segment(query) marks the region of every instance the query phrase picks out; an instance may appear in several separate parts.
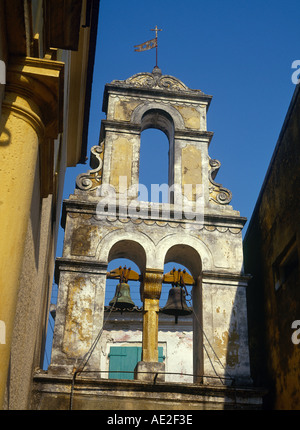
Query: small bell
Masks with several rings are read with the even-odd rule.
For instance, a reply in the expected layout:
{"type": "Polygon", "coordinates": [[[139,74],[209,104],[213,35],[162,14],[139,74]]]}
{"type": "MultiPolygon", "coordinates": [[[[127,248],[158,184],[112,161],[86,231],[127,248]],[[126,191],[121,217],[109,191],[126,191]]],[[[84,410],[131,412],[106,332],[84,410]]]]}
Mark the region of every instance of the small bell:
{"type": "Polygon", "coordinates": [[[126,283],[118,283],[116,287],[115,294],[114,298],[109,302],[109,306],[114,306],[115,308],[126,309],[130,309],[134,307],[135,305],[131,298],[130,293],[130,286],[126,283]]]}
{"type": "Polygon", "coordinates": [[[166,314],[175,316],[175,321],[177,324],[177,320],[178,316],[184,316],[188,315],[192,313],[192,309],[187,306],[185,296],[186,298],[186,294],[183,288],[179,286],[174,286],[169,290],[169,294],[168,299],[166,304],[162,310],[162,312],[166,314]]]}

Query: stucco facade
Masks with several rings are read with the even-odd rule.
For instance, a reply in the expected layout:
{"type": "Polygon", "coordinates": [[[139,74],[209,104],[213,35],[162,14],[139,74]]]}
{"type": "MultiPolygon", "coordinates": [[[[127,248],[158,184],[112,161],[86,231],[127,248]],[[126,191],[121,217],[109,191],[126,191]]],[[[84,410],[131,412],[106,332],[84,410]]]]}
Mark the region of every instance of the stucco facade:
{"type": "MultiPolygon", "coordinates": [[[[190,373],[193,366],[193,321],[191,316],[180,317],[176,325],[173,316],[163,314],[161,311],[159,314],[158,339],[158,347],[162,348],[163,360],[165,364],[165,382],[178,382],[193,383],[193,374],[190,373]]],[[[142,309],[135,309],[131,311],[114,311],[110,319],[108,319],[100,341],[101,357],[100,367],[102,371],[101,378],[108,378],[110,356],[110,348],[116,346],[130,347],[133,346],[142,347],[142,325],[143,316],[142,309]]],[[[110,311],[107,307],[105,315],[110,311]]]]}

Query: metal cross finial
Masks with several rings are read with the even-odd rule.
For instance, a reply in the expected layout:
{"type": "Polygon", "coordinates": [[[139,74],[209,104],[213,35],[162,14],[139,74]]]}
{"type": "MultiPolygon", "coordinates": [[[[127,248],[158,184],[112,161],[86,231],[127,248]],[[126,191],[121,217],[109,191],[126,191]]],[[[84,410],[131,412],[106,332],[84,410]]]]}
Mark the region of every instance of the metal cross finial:
{"type": "Polygon", "coordinates": [[[162,29],[158,29],[157,26],[156,24],[155,29],[151,29],[151,31],[155,31],[156,37],[155,35],[156,45],[155,43],[156,47],[155,45],[156,49],[156,66],[155,66],[157,69],[158,65],[158,58],[157,60],[158,56],[157,52],[158,50],[157,35],[158,30],[159,31],[162,31],[162,29]]]}
{"type": "Polygon", "coordinates": [[[156,36],[155,36],[157,39],[157,33],[158,31],[162,31],[162,29],[158,29],[156,24],[155,29],[151,29],[151,31],[155,31],[156,36]]]}

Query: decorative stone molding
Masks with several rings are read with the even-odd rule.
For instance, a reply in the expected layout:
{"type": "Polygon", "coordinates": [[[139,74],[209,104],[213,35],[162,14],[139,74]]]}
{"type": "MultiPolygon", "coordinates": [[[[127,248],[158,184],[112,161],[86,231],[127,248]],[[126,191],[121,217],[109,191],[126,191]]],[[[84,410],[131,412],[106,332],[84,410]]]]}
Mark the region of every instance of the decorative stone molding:
{"type": "Polygon", "coordinates": [[[204,93],[200,90],[196,90],[188,88],[183,82],[176,78],[172,76],[168,75],[162,75],[160,69],[155,68],[152,73],[140,73],[136,74],[125,80],[116,80],[112,81],[112,84],[120,84],[128,86],[145,87],[149,89],[156,88],[173,91],[187,91],[202,94],[204,93]]]}
{"type": "Polygon", "coordinates": [[[222,283],[225,285],[236,286],[238,285],[243,287],[247,287],[248,282],[251,278],[251,275],[244,274],[226,273],[228,272],[213,271],[206,270],[202,272],[202,282],[205,283],[209,284],[214,285],[217,283],[222,283]]]}
{"type": "Polygon", "coordinates": [[[92,169],[85,173],[78,175],[76,179],[76,187],[81,190],[85,191],[89,190],[90,191],[97,189],[101,185],[102,181],[103,152],[104,148],[104,141],[102,141],[98,147],[98,145],[91,147],[91,161],[90,161],[92,169]]]}
{"type": "Polygon", "coordinates": [[[211,168],[209,171],[209,180],[211,184],[209,188],[209,196],[210,194],[209,200],[213,201],[218,204],[225,205],[229,204],[232,198],[232,192],[225,188],[220,184],[216,183],[214,180],[221,165],[221,164],[218,160],[214,159],[210,159],[209,164],[211,168]]]}
{"type": "MultiPolygon", "coordinates": [[[[168,106],[170,105],[175,107],[175,108],[183,106],[184,107],[190,107],[199,108],[199,104],[199,103],[191,101],[193,100],[186,101],[180,100],[180,102],[176,101],[172,101],[161,99],[158,97],[151,97],[143,95],[139,96],[122,96],[122,101],[129,102],[136,102],[137,106],[139,104],[143,104],[149,102],[154,103],[158,103],[163,106],[168,106]]],[[[119,99],[120,96],[116,94],[112,94],[110,95],[111,99],[119,99]]],[[[200,107],[206,109],[206,105],[203,103],[200,107]]],[[[193,91],[199,91],[197,90],[192,90],[188,89],[188,90],[193,91]]],[[[126,82],[124,81],[115,81],[118,82],[126,82]]]]}
{"type": "Polygon", "coordinates": [[[42,128],[45,127],[45,136],[53,139],[57,138],[58,133],[62,131],[63,115],[63,79],[64,63],[55,61],[51,61],[27,57],[21,59],[15,57],[10,60],[7,71],[7,83],[6,88],[8,103],[11,99],[10,94],[17,94],[16,101],[11,103],[11,109],[17,110],[19,106],[19,112],[23,113],[24,117],[30,118],[34,127],[38,124],[37,130],[39,134],[43,133],[42,128]],[[27,105],[23,103],[27,100],[27,105]]]}
{"type": "Polygon", "coordinates": [[[217,231],[220,233],[224,233],[229,232],[233,234],[238,234],[242,231],[242,227],[220,226],[216,225],[212,225],[200,223],[201,224],[189,222],[185,223],[176,220],[170,221],[150,219],[120,218],[107,215],[106,220],[110,223],[117,222],[121,224],[126,224],[130,222],[137,225],[140,224],[150,225],[149,226],[155,225],[159,227],[166,227],[186,229],[199,231],[204,230],[212,232],[213,231],[217,231]]]}
{"type": "Polygon", "coordinates": [[[159,300],[161,293],[162,284],[163,278],[163,271],[156,269],[146,269],[145,273],[143,275],[141,287],[141,293],[142,301],[144,301],[144,299],[152,299],[159,300]]]}
{"type": "Polygon", "coordinates": [[[106,277],[107,269],[107,265],[103,263],[96,260],[86,260],[60,257],[56,259],[55,274],[55,282],[59,284],[59,276],[61,272],[86,273],[92,275],[102,275],[106,277]]]}
{"type": "MultiPolygon", "coordinates": [[[[151,213],[147,219],[128,217],[125,218],[118,215],[114,216],[108,214],[101,216],[101,222],[106,221],[111,224],[116,223],[122,228],[123,225],[130,223],[137,225],[143,224],[149,226],[168,227],[175,229],[202,231],[203,230],[211,232],[216,231],[220,233],[225,233],[229,232],[235,235],[241,232],[246,220],[243,218],[228,220],[220,220],[216,217],[208,216],[204,223],[192,222],[188,220],[164,219],[151,219],[151,213]]],[[[99,217],[95,214],[91,212],[86,212],[68,211],[68,216],[71,218],[81,218],[84,220],[92,219],[99,222],[99,217]]]]}

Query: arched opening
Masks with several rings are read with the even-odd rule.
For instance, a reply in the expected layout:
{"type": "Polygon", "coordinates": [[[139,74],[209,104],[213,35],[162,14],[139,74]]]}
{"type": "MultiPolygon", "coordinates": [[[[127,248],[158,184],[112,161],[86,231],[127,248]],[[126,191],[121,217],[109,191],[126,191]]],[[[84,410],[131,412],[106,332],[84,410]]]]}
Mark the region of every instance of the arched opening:
{"type": "MultiPolygon", "coordinates": [[[[162,291],[160,301],[160,307],[158,331],[158,346],[162,348],[166,351],[165,358],[165,382],[193,383],[193,317],[192,313],[182,316],[169,315],[165,313],[165,307],[172,304],[172,295],[171,290],[174,290],[174,284],[166,283],[162,283],[162,291]]],[[[170,261],[164,265],[164,279],[175,270],[177,274],[185,272],[191,275],[187,267],[174,261],[170,261]]],[[[188,308],[192,307],[191,293],[192,289],[192,285],[186,285],[187,296],[183,297],[185,304],[188,308]]],[[[179,307],[183,304],[178,302],[179,307]]],[[[178,284],[175,289],[178,291],[178,284]]]]}
{"type": "MultiPolygon", "coordinates": [[[[120,268],[124,268],[132,270],[136,273],[140,274],[139,267],[131,260],[124,258],[120,258],[114,259],[108,264],[108,270],[107,268],[108,273],[109,273],[116,269],[120,268]]],[[[130,295],[136,307],[141,308],[142,304],[140,296],[140,280],[135,280],[129,279],[127,282],[130,287],[130,295]]],[[[120,280],[119,278],[113,278],[108,277],[106,283],[105,306],[109,306],[109,302],[112,300],[115,295],[116,291],[116,287],[120,280]]]]}
{"type": "MultiPolygon", "coordinates": [[[[110,274],[113,270],[122,269],[125,274],[129,276],[128,281],[125,279],[124,283],[128,283],[130,290],[130,296],[136,307],[140,308],[142,304],[140,296],[140,279],[131,279],[137,276],[130,276],[131,274],[127,271],[132,271],[136,274],[140,275],[146,267],[146,256],[144,248],[137,242],[123,239],[114,244],[111,248],[108,255],[108,262],[107,273],[110,274]]],[[[117,273],[116,277],[107,275],[105,297],[105,306],[109,307],[109,304],[117,293],[116,288],[122,279],[117,273]]]]}
{"type": "Polygon", "coordinates": [[[143,322],[142,305],[140,297],[140,275],[146,266],[146,256],[144,248],[136,241],[124,239],[115,243],[111,248],[108,254],[108,261],[105,297],[104,306],[104,329],[102,334],[101,343],[102,352],[101,361],[101,368],[103,372],[103,377],[110,379],[123,379],[130,380],[134,379],[134,370],[137,364],[141,360],[142,348],[142,326],[143,322]],[[126,288],[121,290],[120,283],[126,284],[126,288]],[[126,305],[130,302],[129,306],[126,305]]]}
{"type": "MultiPolygon", "coordinates": [[[[176,263],[175,261],[167,262],[164,266],[164,274],[166,274],[170,272],[175,269],[177,271],[185,271],[190,275],[191,275],[190,271],[187,268],[187,267],[181,264],[176,263]]],[[[162,285],[162,291],[160,301],[160,307],[163,308],[167,302],[168,298],[169,290],[171,286],[170,284],[164,283],[162,285]]],[[[187,302],[188,306],[192,306],[191,300],[192,290],[192,286],[190,285],[186,285],[187,293],[187,302]]]]}
{"type": "Polygon", "coordinates": [[[145,250],[141,244],[133,240],[123,239],[115,243],[111,248],[108,255],[108,263],[115,259],[128,259],[132,261],[139,269],[140,273],[144,271],[146,267],[146,255],[145,250]]]}
{"type": "Polygon", "coordinates": [[[141,134],[140,159],[139,170],[139,184],[143,184],[140,186],[139,201],[150,201],[158,203],[169,203],[168,190],[168,185],[169,179],[168,175],[169,165],[169,144],[167,136],[160,130],[152,128],[143,131],[141,134]]]}
{"type": "Polygon", "coordinates": [[[108,266],[104,312],[104,328],[101,341],[102,345],[101,368],[103,371],[102,377],[110,379],[117,379],[134,380],[134,370],[137,364],[141,360],[142,350],[142,303],[140,299],[140,283],[138,279],[132,280],[130,274],[140,274],[140,269],[133,261],[126,258],[117,258],[111,260],[108,266]],[[124,307],[120,306],[118,294],[122,294],[119,286],[121,282],[129,286],[125,300],[130,300],[130,307],[124,307]],[[117,273],[125,274],[125,279],[111,276],[117,273]],[[126,279],[127,274],[130,279],[126,279]]]}
{"type": "Polygon", "coordinates": [[[150,109],[144,113],[141,119],[141,134],[140,151],[139,174],[139,184],[145,185],[140,187],[139,201],[150,201],[158,203],[168,203],[170,199],[168,186],[173,184],[173,165],[172,161],[173,157],[174,123],[170,115],[165,111],[158,109],[150,109]]]}
{"type": "Polygon", "coordinates": [[[184,244],[177,244],[179,245],[174,245],[169,248],[165,256],[165,264],[172,262],[186,266],[190,273],[193,277],[195,279],[201,275],[202,271],[202,264],[201,259],[199,254],[192,246],[184,244]]]}
{"type": "Polygon", "coordinates": [[[164,132],[168,138],[170,143],[172,143],[174,136],[174,122],[170,114],[163,110],[159,109],[148,109],[143,115],[141,119],[141,131],[145,130],[149,128],[153,128],[158,129],[164,132]]]}
{"type": "MultiPolygon", "coordinates": [[[[174,324],[174,317],[173,324],[166,324],[167,320],[172,321],[172,317],[161,314],[159,328],[159,340],[168,335],[169,351],[166,363],[166,370],[170,373],[181,373],[181,376],[176,375],[170,376],[171,380],[179,382],[202,382],[203,376],[203,341],[202,318],[202,290],[201,279],[202,267],[200,255],[195,249],[188,245],[181,244],[170,247],[165,256],[164,274],[168,273],[173,269],[182,271],[185,270],[192,280],[193,284],[185,285],[186,293],[186,305],[192,309],[192,313],[187,316],[178,317],[179,322],[174,324]]],[[[167,301],[170,289],[170,285],[163,285],[160,305],[162,309],[167,301]]]]}

